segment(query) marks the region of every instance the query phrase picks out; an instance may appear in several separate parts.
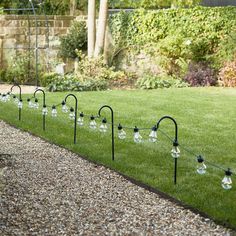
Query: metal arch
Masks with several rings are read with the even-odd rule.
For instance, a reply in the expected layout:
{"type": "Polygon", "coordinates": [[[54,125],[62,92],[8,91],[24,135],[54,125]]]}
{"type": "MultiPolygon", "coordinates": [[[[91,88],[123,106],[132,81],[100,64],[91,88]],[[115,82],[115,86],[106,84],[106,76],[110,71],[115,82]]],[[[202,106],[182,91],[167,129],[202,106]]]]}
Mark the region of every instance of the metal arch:
{"type": "MultiPolygon", "coordinates": [[[[30,78],[31,70],[30,71],[31,63],[31,50],[34,49],[35,51],[35,63],[36,87],[40,86],[39,85],[39,49],[45,49],[49,48],[49,29],[48,18],[45,11],[45,7],[42,8],[44,13],[45,19],[45,25],[47,29],[46,41],[46,45],[43,47],[39,48],[38,41],[38,37],[39,33],[38,28],[38,21],[36,12],[36,8],[35,8],[33,3],[32,0],[23,0],[24,7],[16,8],[4,8],[3,11],[20,11],[27,12],[28,32],[28,46],[26,47],[20,47],[20,48],[16,45],[15,47],[3,47],[3,49],[14,49],[16,52],[18,48],[19,49],[29,50],[28,51],[28,57],[29,61],[28,66],[28,75],[30,78]],[[32,46],[31,39],[32,34],[31,29],[31,22],[29,14],[29,12],[33,12],[35,23],[35,43],[34,47],[32,46]]],[[[43,4],[43,0],[40,0],[40,3],[43,4]]],[[[44,53],[48,53],[47,51],[44,53]]]]}
{"type": "Polygon", "coordinates": [[[35,73],[36,71],[35,77],[36,75],[36,87],[40,86],[39,85],[38,67],[38,20],[36,14],[36,13],[33,2],[31,1],[33,0],[28,0],[28,1],[30,4],[32,8],[33,13],[35,21],[35,71],[36,69],[35,73]]]}

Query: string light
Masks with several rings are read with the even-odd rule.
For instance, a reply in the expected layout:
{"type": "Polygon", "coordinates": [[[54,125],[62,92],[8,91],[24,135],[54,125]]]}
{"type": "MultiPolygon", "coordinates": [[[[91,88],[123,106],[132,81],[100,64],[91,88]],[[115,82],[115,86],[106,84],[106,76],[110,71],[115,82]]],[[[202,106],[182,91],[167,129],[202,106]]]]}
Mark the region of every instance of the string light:
{"type": "Polygon", "coordinates": [[[34,104],[32,102],[30,98],[27,99],[28,105],[29,108],[34,108],[34,104]]]}
{"type": "Polygon", "coordinates": [[[39,107],[38,99],[36,98],[35,97],[35,101],[33,105],[34,109],[38,109],[39,107]]]}
{"type": "MultiPolygon", "coordinates": [[[[202,175],[206,173],[207,166],[205,164],[203,157],[200,155],[196,155],[188,149],[183,147],[183,149],[189,153],[194,155],[197,159],[197,165],[196,169],[197,173],[202,175]]],[[[221,182],[222,188],[228,190],[232,188],[232,181],[231,177],[233,173],[229,168],[225,171],[225,175],[221,182]]],[[[172,158],[180,158],[180,152],[179,145],[177,142],[173,142],[173,147],[171,151],[172,158]]],[[[140,129],[135,126],[134,131],[134,136],[133,138],[135,143],[142,143],[142,137],[139,132],[140,129]]],[[[155,125],[151,130],[149,137],[149,142],[157,142],[157,128],[155,125]]],[[[118,126],[118,139],[126,139],[126,133],[123,128],[120,123],[118,126]]],[[[31,102],[30,98],[27,99],[29,109],[32,108],[38,109],[39,107],[38,99],[35,97],[35,103],[31,102]]],[[[13,100],[17,105],[19,109],[23,109],[23,102],[21,98],[20,100],[14,95],[12,95],[13,100]]],[[[107,120],[104,118],[101,125],[100,124],[99,130],[104,133],[108,130],[107,124],[107,120]]],[[[11,97],[11,93],[8,92],[7,94],[0,94],[0,101],[5,102],[9,101],[11,97]]],[[[90,118],[89,128],[96,129],[97,125],[93,114],[90,118]]],[[[81,112],[77,121],[78,125],[84,125],[84,116],[83,112],[81,112]]],[[[62,112],[66,113],[68,112],[68,108],[65,101],[61,102],[62,108],[62,112]]],[[[52,107],[52,117],[57,117],[57,112],[56,107],[54,104],[52,107]]],[[[71,120],[75,118],[75,113],[73,108],[70,108],[70,112],[69,116],[71,120]]],[[[44,105],[42,111],[42,115],[47,115],[48,111],[46,105],[44,105]]],[[[206,161],[208,165],[210,165],[219,169],[223,169],[223,168],[213,163],[206,161]]],[[[168,135],[161,131],[166,137],[172,140],[168,135]]],[[[131,127],[125,127],[131,130],[131,127]]],[[[149,129],[147,128],[141,128],[144,129],[149,129]]]]}
{"type": "Polygon", "coordinates": [[[6,101],[10,101],[10,92],[7,92],[6,97],[6,101]]]}
{"type": "Polygon", "coordinates": [[[122,126],[121,125],[120,123],[118,126],[118,138],[122,140],[126,138],[126,132],[124,131],[122,126]]]}
{"type": "Polygon", "coordinates": [[[104,133],[107,132],[108,127],[107,126],[107,121],[105,117],[102,121],[102,123],[99,128],[100,132],[104,133]]]}
{"type": "Polygon", "coordinates": [[[157,142],[157,126],[153,126],[155,127],[152,127],[152,129],[149,135],[149,141],[155,143],[153,142],[157,142]]]}
{"type": "Polygon", "coordinates": [[[43,105],[42,114],[43,115],[47,115],[48,114],[48,110],[46,105],[43,105]]]}
{"type": "Polygon", "coordinates": [[[23,102],[21,98],[18,103],[18,108],[21,109],[23,108],[23,102]]]}
{"type": "Polygon", "coordinates": [[[75,119],[75,115],[74,108],[71,107],[70,109],[69,118],[70,120],[74,120],[75,119]]]}
{"type": "Polygon", "coordinates": [[[90,120],[89,127],[94,130],[97,128],[97,123],[96,125],[95,117],[92,115],[90,118],[90,120]]]}
{"type": "Polygon", "coordinates": [[[51,116],[53,117],[57,117],[57,113],[56,106],[54,104],[52,107],[51,116]]]}
{"type": "Polygon", "coordinates": [[[171,156],[174,158],[179,158],[180,156],[180,150],[178,146],[178,144],[179,143],[175,142],[173,143],[173,147],[171,151],[171,156]]]}
{"type": "Polygon", "coordinates": [[[3,94],[2,96],[2,100],[1,98],[2,102],[6,103],[7,102],[6,95],[7,94],[3,94]]]}
{"type": "Polygon", "coordinates": [[[77,121],[77,122],[79,126],[83,126],[84,124],[84,115],[82,111],[79,115],[79,117],[77,121]]]}
{"type": "Polygon", "coordinates": [[[62,104],[62,111],[63,113],[67,113],[68,112],[68,108],[65,101],[62,101],[61,106],[62,104]]]}
{"type": "Polygon", "coordinates": [[[206,172],[207,167],[206,166],[204,162],[204,160],[202,156],[200,154],[197,158],[197,163],[198,161],[197,168],[197,173],[202,175],[203,174],[207,173],[206,172]]]}
{"type": "Polygon", "coordinates": [[[133,139],[135,143],[141,143],[142,141],[142,137],[139,132],[139,128],[138,130],[137,126],[135,126],[134,131],[134,135],[133,139]]]}
{"type": "Polygon", "coordinates": [[[229,167],[228,170],[225,171],[225,175],[223,179],[222,180],[222,187],[226,190],[228,190],[232,188],[232,182],[231,177],[232,173],[229,167]]]}
{"type": "Polygon", "coordinates": [[[13,100],[16,105],[18,105],[19,99],[15,96],[17,95],[13,95],[13,100]]]}

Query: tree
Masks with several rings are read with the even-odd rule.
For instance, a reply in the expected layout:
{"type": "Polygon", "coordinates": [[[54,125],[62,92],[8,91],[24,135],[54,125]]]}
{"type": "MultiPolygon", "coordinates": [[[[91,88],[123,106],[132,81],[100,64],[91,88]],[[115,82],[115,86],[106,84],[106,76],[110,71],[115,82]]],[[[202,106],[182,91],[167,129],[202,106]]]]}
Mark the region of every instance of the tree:
{"type": "Polygon", "coordinates": [[[96,17],[95,0],[88,0],[88,56],[89,58],[93,57],[94,53],[95,41],[96,23],[96,17]]]}
{"type": "Polygon", "coordinates": [[[108,10],[108,0],[100,0],[99,16],[98,23],[98,28],[96,36],[96,41],[94,55],[96,57],[103,52],[104,48],[105,37],[106,31],[107,22],[108,10]]]}

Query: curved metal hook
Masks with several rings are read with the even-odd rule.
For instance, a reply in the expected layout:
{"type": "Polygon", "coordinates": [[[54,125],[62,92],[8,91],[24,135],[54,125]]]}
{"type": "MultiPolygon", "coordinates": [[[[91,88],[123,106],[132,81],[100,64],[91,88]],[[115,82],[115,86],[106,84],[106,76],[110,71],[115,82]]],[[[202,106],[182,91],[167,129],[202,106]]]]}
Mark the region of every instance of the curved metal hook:
{"type": "Polygon", "coordinates": [[[74,144],[76,144],[76,136],[77,122],[77,113],[78,105],[78,101],[77,97],[73,94],[69,94],[65,97],[64,101],[66,102],[67,98],[69,97],[73,97],[75,100],[75,110],[74,108],[75,113],[74,126],[74,144]]]}
{"type": "Polygon", "coordinates": [[[19,96],[20,101],[22,99],[21,94],[21,86],[17,84],[16,84],[12,86],[10,90],[12,93],[12,91],[14,87],[18,87],[20,91],[19,96]]]}
{"type": "Polygon", "coordinates": [[[115,147],[114,140],[114,114],[113,110],[110,106],[106,105],[103,106],[99,109],[98,114],[99,118],[101,116],[101,112],[103,109],[104,108],[108,108],[111,112],[111,118],[112,134],[112,159],[114,162],[114,145],[115,147]]]}
{"type": "Polygon", "coordinates": [[[173,142],[174,146],[178,146],[178,127],[177,123],[175,119],[169,116],[163,116],[162,119],[161,117],[157,123],[157,129],[158,129],[160,124],[162,120],[167,119],[169,119],[174,123],[175,127],[175,138],[173,142]]]}
{"type": "Polygon", "coordinates": [[[46,101],[45,96],[45,91],[41,89],[36,89],[33,96],[36,97],[36,93],[38,92],[42,92],[43,94],[43,105],[46,105],[45,99],[46,101]]]}

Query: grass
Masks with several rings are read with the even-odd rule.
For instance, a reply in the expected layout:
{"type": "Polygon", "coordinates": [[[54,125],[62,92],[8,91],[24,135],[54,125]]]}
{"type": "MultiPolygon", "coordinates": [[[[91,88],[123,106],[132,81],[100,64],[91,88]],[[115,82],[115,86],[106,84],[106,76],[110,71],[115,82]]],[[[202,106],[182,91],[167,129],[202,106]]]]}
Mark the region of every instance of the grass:
{"type": "MultiPolygon", "coordinates": [[[[178,162],[178,184],[173,186],[173,160],[170,154],[172,143],[162,134],[158,133],[159,143],[150,143],[147,141],[150,130],[140,131],[145,140],[142,144],[134,144],[132,137],[132,130],[127,130],[127,140],[121,140],[115,139],[115,161],[111,162],[111,150],[110,131],[106,134],[102,134],[98,131],[91,131],[88,127],[89,118],[87,116],[85,126],[78,128],[77,144],[73,146],[73,123],[67,118],[68,114],[62,114],[58,109],[58,117],[53,119],[49,114],[46,120],[46,132],[42,130],[42,113],[28,108],[25,102],[21,122],[18,121],[18,111],[14,103],[0,104],[0,118],[25,130],[29,131],[55,143],[62,145],[71,150],[114,169],[124,174],[162,191],[195,208],[206,213],[218,222],[236,228],[236,208],[235,199],[236,193],[235,176],[232,176],[233,188],[227,191],[221,188],[221,181],[224,175],[224,171],[208,166],[206,175],[198,175],[196,171],[196,158],[183,150],[181,150],[181,156],[178,162]]],[[[235,173],[236,169],[235,155],[236,151],[236,90],[219,88],[185,88],[183,89],[167,89],[151,91],[112,91],[75,93],[78,98],[79,110],[87,114],[92,114],[96,115],[99,108],[106,104],[113,107],[115,116],[115,123],[120,123],[125,126],[152,127],[161,116],[168,115],[172,116],[177,120],[179,127],[179,142],[197,153],[201,154],[208,160],[225,168],[230,167],[235,173]]],[[[52,105],[61,102],[67,93],[47,93],[47,104],[52,105]]],[[[160,128],[173,138],[173,124],[167,120],[162,122],[160,128]]],[[[110,117],[109,111],[104,111],[103,114],[109,121],[110,117]]],[[[68,99],[69,103],[73,106],[73,99],[68,99]]],[[[29,95],[23,95],[24,102],[29,95]]],[[[39,102],[43,101],[39,95],[39,102]]]]}

